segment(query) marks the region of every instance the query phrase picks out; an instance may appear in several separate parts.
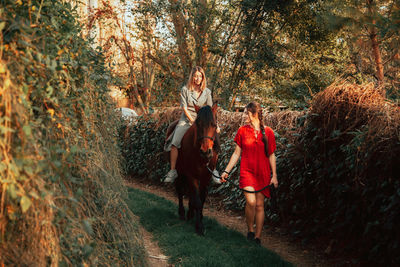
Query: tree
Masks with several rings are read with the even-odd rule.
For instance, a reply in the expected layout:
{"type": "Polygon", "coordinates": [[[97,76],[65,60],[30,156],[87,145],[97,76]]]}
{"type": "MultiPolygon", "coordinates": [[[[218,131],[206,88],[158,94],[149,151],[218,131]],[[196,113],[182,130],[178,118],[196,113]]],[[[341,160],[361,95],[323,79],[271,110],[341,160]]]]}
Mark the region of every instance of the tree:
{"type": "MultiPolygon", "coordinates": [[[[137,79],[137,73],[141,73],[136,69],[135,64],[137,61],[137,52],[132,43],[132,37],[126,32],[130,30],[128,25],[125,24],[123,17],[124,17],[125,9],[118,10],[117,8],[106,1],[102,1],[100,7],[94,10],[90,18],[88,26],[89,30],[92,28],[95,22],[105,27],[109,34],[105,34],[101,44],[102,49],[105,54],[109,64],[112,68],[115,74],[121,78],[126,77],[126,81],[122,82],[121,89],[127,93],[128,97],[132,100],[134,99],[143,113],[148,113],[149,101],[154,75],[151,64],[149,64],[143,59],[141,68],[143,81],[143,85],[139,86],[137,79]]],[[[124,4],[120,2],[120,3],[124,8],[124,4]]]]}
{"type": "Polygon", "coordinates": [[[365,0],[361,1],[341,0],[329,2],[329,13],[327,13],[327,20],[332,27],[344,30],[348,37],[344,37],[352,48],[354,62],[360,72],[373,77],[382,88],[382,94],[386,95],[387,90],[399,87],[398,79],[399,53],[399,9],[400,7],[398,1],[392,0],[365,0]],[[374,67],[374,72],[370,67],[374,67]]]}

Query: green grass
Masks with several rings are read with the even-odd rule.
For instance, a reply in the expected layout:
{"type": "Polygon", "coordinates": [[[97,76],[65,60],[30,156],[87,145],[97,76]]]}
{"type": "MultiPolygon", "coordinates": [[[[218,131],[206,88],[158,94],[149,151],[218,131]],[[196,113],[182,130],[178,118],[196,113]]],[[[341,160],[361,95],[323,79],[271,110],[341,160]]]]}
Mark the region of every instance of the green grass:
{"type": "Polygon", "coordinates": [[[135,214],[140,217],[140,222],[145,229],[153,234],[154,238],[165,254],[170,257],[169,263],[179,266],[197,266],[201,267],[212,266],[292,266],[292,264],[286,262],[276,254],[268,250],[249,241],[240,233],[222,226],[216,221],[210,218],[204,217],[203,221],[206,231],[204,236],[199,236],[195,233],[194,224],[194,220],[188,222],[179,220],[177,212],[177,205],[168,200],[150,193],[145,192],[135,189],[129,188],[129,198],[128,205],[135,214]]]}

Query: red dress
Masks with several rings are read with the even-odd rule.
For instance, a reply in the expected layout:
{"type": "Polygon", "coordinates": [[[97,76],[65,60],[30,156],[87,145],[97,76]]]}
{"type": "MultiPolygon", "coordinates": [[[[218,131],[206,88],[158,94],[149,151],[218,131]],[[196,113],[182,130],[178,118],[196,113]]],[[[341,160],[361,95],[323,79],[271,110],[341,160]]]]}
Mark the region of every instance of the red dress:
{"type": "MultiPolygon", "coordinates": [[[[241,148],[241,155],[240,174],[239,187],[243,188],[251,185],[255,190],[259,190],[270,184],[271,178],[271,168],[268,157],[265,155],[264,144],[262,140],[262,135],[260,131],[258,131],[257,138],[254,130],[250,125],[246,125],[239,128],[234,140],[237,145],[241,148]]],[[[274,133],[272,129],[268,127],[265,127],[265,132],[268,142],[268,154],[271,155],[276,150],[276,143],[274,133]]],[[[270,194],[269,187],[261,192],[268,198],[270,198],[270,194]]]]}

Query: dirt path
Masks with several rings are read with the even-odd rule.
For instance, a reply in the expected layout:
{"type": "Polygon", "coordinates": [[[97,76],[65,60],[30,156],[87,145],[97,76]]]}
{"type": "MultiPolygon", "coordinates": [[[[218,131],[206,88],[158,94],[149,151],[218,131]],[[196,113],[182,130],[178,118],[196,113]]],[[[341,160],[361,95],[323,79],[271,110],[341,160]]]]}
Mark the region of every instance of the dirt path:
{"type": "Polygon", "coordinates": [[[152,267],[168,267],[173,265],[169,264],[168,263],[168,257],[163,254],[159,247],[157,243],[152,240],[153,238],[152,234],[148,232],[142,227],[140,227],[140,230],[142,234],[145,248],[148,254],[148,258],[149,266],[152,267]]]}
{"type": "MultiPolygon", "coordinates": [[[[261,239],[262,245],[268,249],[273,251],[278,254],[284,259],[292,263],[296,266],[305,267],[328,267],[333,266],[321,256],[312,251],[302,248],[297,245],[292,243],[287,237],[282,236],[265,226],[263,232],[261,239]]],[[[235,212],[223,209],[220,200],[210,197],[208,197],[203,211],[204,215],[216,219],[219,223],[237,231],[245,235],[247,234],[247,227],[243,216],[243,212],[235,212]]],[[[161,186],[157,185],[149,185],[133,179],[126,183],[129,186],[148,192],[156,194],[176,203],[177,201],[173,187],[170,185],[161,186]]],[[[150,265],[156,267],[163,266],[167,266],[167,260],[165,260],[163,265],[150,265]]],[[[187,208],[187,198],[183,201],[187,208]]],[[[155,244],[150,244],[150,246],[158,246],[155,244]]],[[[160,264],[160,259],[156,263],[160,264]]],[[[150,258],[149,262],[154,260],[150,258]]]]}

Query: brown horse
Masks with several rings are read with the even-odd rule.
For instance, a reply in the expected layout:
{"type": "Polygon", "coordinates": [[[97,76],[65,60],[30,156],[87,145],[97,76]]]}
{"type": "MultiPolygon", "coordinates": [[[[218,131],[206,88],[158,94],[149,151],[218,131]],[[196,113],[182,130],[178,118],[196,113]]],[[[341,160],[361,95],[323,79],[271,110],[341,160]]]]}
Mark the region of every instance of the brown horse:
{"type": "Polygon", "coordinates": [[[212,108],[209,106],[205,106],[199,109],[196,106],[197,117],[194,123],[188,130],[183,137],[177,161],[177,167],[178,177],[175,183],[179,201],[179,207],[178,212],[181,219],[185,220],[185,210],[183,204],[183,195],[187,194],[189,198],[189,209],[187,215],[187,220],[192,219],[195,215],[196,223],[195,225],[196,231],[199,235],[204,235],[204,226],[202,222],[203,214],[203,207],[207,194],[212,174],[209,170],[215,169],[219,152],[218,135],[216,131],[217,127],[216,117],[217,107],[215,103],[212,108]]]}

